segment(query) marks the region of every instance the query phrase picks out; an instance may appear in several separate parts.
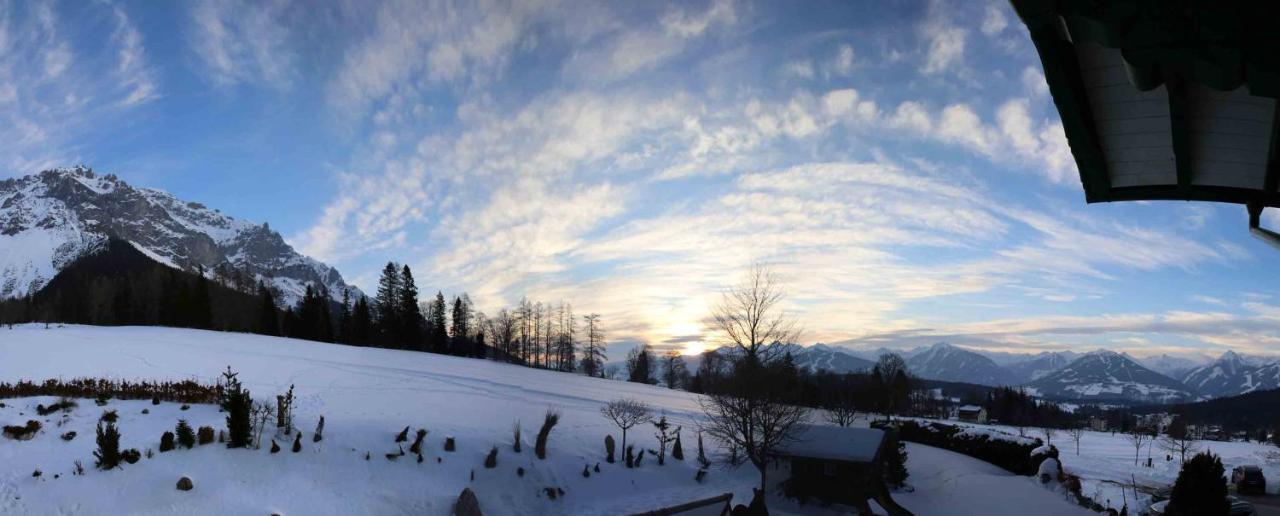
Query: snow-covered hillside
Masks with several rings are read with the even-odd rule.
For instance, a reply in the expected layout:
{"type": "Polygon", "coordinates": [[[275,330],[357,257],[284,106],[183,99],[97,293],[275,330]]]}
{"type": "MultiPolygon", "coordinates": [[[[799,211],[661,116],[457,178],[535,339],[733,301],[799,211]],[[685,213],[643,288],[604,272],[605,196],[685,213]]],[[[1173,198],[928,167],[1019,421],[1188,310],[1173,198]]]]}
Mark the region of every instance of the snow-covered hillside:
{"type": "Polygon", "coordinates": [[[937,343],[925,350],[914,354],[905,360],[912,375],[930,379],[955,382],[961,382],[994,386],[1019,384],[1013,374],[997,365],[990,359],[978,353],[946,343],[937,343]]]}
{"type": "Polygon", "coordinates": [[[1193,395],[1187,388],[1177,381],[1143,367],[1127,356],[1107,350],[1099,350],[1085,354],[1061,369],[1028,384],[1030,391],[1039,396],[1056,399],[1107,401],[1112,400],[1136,400],[1154,402],[1173,402],[1191,399],[1193,395]]]}
{"type": "Polygon", "coordinates": [[[1220,358],[1209,364],[1191,370],[1185,376],[1182,382],[1206,396],[1213,397],[1232,396],[1260,390],[1280,388],[1280,362],[1253,360],[1228,350],[1220,358]]]}
{"type": "Polygon", "coordinates": [[[49,170],[39,174],[0,181],[0,298],[20,297],[36,291],[72,260],[102,244],[109,236],[128,241],[150,257],[172,267],[193,271],[202,266],[210,276],[220,267],[248,274],[250,285],[261,279],[279,288],[286,303],[293,303],[300,298],[307,284],[325,285],[336,300],[341,298],[343,288],[349,288],[335,268],[299,254],[268,226],[235,219],[198,203],[182,201],[165,192],[146,188],[135,188],[111,175],[100,176],[85,167],[49,170]]]}
{"type": "MultiPolygon", "coordinates": [[[[209,383],[229,364],[259,399],[273,396],[296,384],[298,425],[306,434],[302,453],[269,454],[267,450],[230,450],[214,445],[164,453],[118,470],[70,476],[74,459],[92,466],[93,424],[102,409],[84,400],[60,429],[57,414],[33,441],[0,440],[0,514],[447,514],[461,489],[473,487],[486,514],[622,514],[729,492],[745,504],[758,477],[751,467],[734,470],[714,466],[703,484],[694,482],[695,427],[701,414],[697,396],[685,392],[477,360],[403,351],[351,347],[250,335],[178,329],[21,326],[0,331],[0,381],[88,376],[130,379],[198,379],[209,383]],[[686,459],[659,468],[651,458],[638,470],[603,462],[603,436],[620,434],[598,413],[601,404],[621,396],[644,400],[682,426],[686,459]],[[398,451],[392,437],[406,426],[428,429],[426,461],[387,460],[383,454],[398,451]],[[535,429],[548,407],[564,414],[549,441],[548,460],[540,461],[531,454],[535,429]],[[510,449],[512,423],[523,422],[525,453],[516,454],[510,449]],[[318,416],[326,416],[325,438],[318,446],[309,440],[318,416]],[[495,470],[481,466],[486,452],[495,445],[501,449],[495,470]],[[173,486],[182,475],[192,478],[196,489],[180,493],[173,486]],[[539,493],[547,486],[562,487],[567,494],[554,501],[539,493]],[[456,436],[457,452],[443,452],[444,436],[456,436]],[[56,436],[70,427],[81,435],[67,443],[56,436]],[[584,479],[582,467],[599,462],[602,470],[584,479]],[[30,475],[38,467],[44,474],[37,479],[30,475]]],[[[1087,514],[1025,477],[1010,476],[966,457],[912,444],[908,466],[916,492],[894,494],[901,504],[919,515],[964,514],[1023,514],[1031,506],[1040,514],[1087,514]],[[980,500],[966,504],[960,494],[980,500]]],[[[156,448],[161,433],[183,416],[193,425],[224,426],[216,408],[198,405],[185,412],[170,404],[114,400],[105,408],[119,410],[123,447],[156,448]]],[[[35,405],[51,398],[4,399],[0,423],[24,422],[35,405]]],[[[770,501],[774,514],[838,514],[839,509],[770,501]]],[[[636,427],[627,438],[641,447],[655,446],[652,428],[636,427]]],[[[721,452],[708,440],[713,456],[721,452]]]]}

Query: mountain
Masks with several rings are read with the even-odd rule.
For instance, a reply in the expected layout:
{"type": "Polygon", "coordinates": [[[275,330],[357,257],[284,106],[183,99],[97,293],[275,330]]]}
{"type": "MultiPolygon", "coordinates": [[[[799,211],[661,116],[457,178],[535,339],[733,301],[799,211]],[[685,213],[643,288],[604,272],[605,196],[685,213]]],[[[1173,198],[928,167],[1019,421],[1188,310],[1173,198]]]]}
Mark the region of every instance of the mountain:
{"type": "Polygon", "coordinates": [[[811,371],[824,370],[837,373],[860,372],[868,371],[874,366],[874,362],[856,356],[840,348],[819,343],[809,346],[800,348],[792,353],[794,362],[797,366],[811,371]]]}
{"type": "Polygon", "coordinates": [[[100,246],[110,237],[127,241],[144,254],[160,263],[185,271],[198,271],[242,290],[251,289],[260,280],[279,290],[281,300],[289,305],[300,299],[307,285],[324,285],[335,299],[341,299],[343,289],[350,289],[336,269],[298,253],[268,226],[235,219],[198,203],[183,201],[163,191],[133,187],[113,175],[98,176],[87,167],[53,169],[37,174],[0,181],[0,299],[20,297],[35,293],[73,260],[100,246]]]}
{"type": "Polygon", "coordinates": [[[1085,354],[1060,369],[1026,385],[1038,396],[1057,399],[1100,401],[1176,402],[1191,399],[1194,395],[1181,383],[1142,366],[1127,356],[1107,350],[1100,350],[1085,354]]]}
{"type": "Polygon", "coordinates": [[[1191,370],[1206,364],[1206,360],[1201,357],[1191,357],[1166,354],[1161,354],[1142,358],[1138,360],[1144,366],[1155,371],[1172,378],[1183,378],[1191,370]]]}
{"type": "Polygon", "coordinates": [[[1020,383],[1013,373],[995,364],[990,358],[978,353],[946,343],[938,343],[923,350],[915,353],[906,359],[907,366],[912,375],[923,378],[953,382],[960,382],[992,386],[1009,385],[1020,383]]]}
{"type": "Polygon", "coordinates": [[[1023,360],[1010,363],[1004,367],[1023,383],[1036,380],[1063,368],[1078,357],[1076,353],[1069,351],[1046,351],[1034,355],[1024,356],[1023,360]]]}
{"type": "Polygon", "coordinates": [[[1193,369],[1183,377],[1183,383],[1205,396],[1214,397],[1232,396],[1255,391],[1280,388],[1280,363],[1265,361],[1243,356],[1228,350],[1220,358],[1209,364],[1193,369]]]}

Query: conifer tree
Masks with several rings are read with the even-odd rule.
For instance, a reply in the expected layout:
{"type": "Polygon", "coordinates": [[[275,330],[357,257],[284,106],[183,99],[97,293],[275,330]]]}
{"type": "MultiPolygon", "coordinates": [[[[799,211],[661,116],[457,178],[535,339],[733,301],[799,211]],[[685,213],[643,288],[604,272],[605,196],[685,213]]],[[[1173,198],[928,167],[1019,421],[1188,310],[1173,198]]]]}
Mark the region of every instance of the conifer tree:
{"type": "Polygon", "coordinates": [[[178,444],[189,449],[195,447],[195,433],[185,419],[180,419],[176,427],[175,432],[178,444]]]}
{"type": "Polygon", "coordinates": [[[352,319],[350,293],[350,289],[344,289],[338,316],[338,329],[334,340],[341,343],[348,344],[352,343],[352,319]]]}
{"type": "Polygon", "coordinates": [[[391,347],[399,347],[399,333],[401,325],[399,308],[400,304],[401,276],[394,262],[388,262],[380,278],[377,292],[374,302],[377,314],[377,327],[379,335],[379,341],[391,347]]]}
{"type": "Polygon", "coordinates": [[[276,336],[280,335],[278,306],[277,308],[274,297],[270,290],[266,287],[264,283],[259,282],[258,287],[258,297],[260,300],[260,304],[256,329],[258,333],[271,336],[276,336]]]}
{"type": "Polygon", "coordinates": [[[442,353],[447,351],[447,341],[448,337],[446,319],[446,305],[442,292],[438,292],[430,306],[428,323],[429,347],[433,352],[442,353]]]}
{"type": "Polygon", "coordinates": [[[583,317],[587,339],[583,350],[582,367],[583,372],[589,376],[596,377],[603,377],[604,371],[604,364],[607,359],[603,343],[604,336],[599,324],[600,314],[592,313],[583,317]]]}
{"type": "Polygon", "coordinates": [[[372,337],[373,329],[373,320],[367,296],[361,295],[356,302],[352,311],[351,332],[351,343],[362,346],[369,345],[372,337]]]}
{"type": "Polygon", "coordinates": [[[252,399],[249,391],[243,388],[235,373],[228,366],[227,371],[223,373],[223,384],[224,392],[221,407],[227,414],[226,418],[228,439],[227,444],[229,448],[238,448],[247,446],[251,444],[252,426],[251,417],[252,399]]]}
{"type": "Polygon", "coordinates": [[[95,464],[99,469],[106,470],[112,469],[118,466],[121,460],[121,456],[119,446],[120,433],[113,422],[107,422],[99,421],[96,428],[96,442],[98,449],[94,453],[95,459],[95,464]]]}
{"type": "Polygon", "coordinates": [[[400,338],[403,342],[403,346],[408,349],[422,349],[423,333],[422,329],[423,317],[419,308],[418,291],[410,269],[407,265],[402,266],[398,304],[398,310],[400,318],[400,338]]]}
{"type": "Polygon", "coordinates": [[[1171,497],[1165,513],[1171,516],[1228,516],[1230,505],[1227,499],[1228,492],[1226,480],[1224,476],[1224,467],[1218,457],[1208,452],[1201,452],[1184,463],[1171,492],[1171,497]]]}

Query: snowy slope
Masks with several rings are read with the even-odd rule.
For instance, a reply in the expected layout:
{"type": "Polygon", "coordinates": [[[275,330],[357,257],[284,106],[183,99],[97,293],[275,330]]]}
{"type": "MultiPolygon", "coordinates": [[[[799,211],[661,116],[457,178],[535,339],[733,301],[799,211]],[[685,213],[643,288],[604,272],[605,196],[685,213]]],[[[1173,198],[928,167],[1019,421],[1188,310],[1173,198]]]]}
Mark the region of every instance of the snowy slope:
{"type": "Polygon", "coordinates": [[[1138,359],[1141,364],[1150,369],[1171,378],[1181,379],[1190,371],[1209,362],[1205,357],[1194,355],[1181,356],[1168,354],[1159,354],[1138,359]]]}
{"type": "MultiPolygon", "coordinates": [[[[598,379],[478,360],[403,351],[342,346],[242,334],[160,328],[122,327],[112,328],[23,326],[0,331],[0,379],[100,376],[135,379],[194,378],[209,381],[230,364],[258,399],[269,397],[296,383],[297,419],[306,436],[302,453],[269,454],[266,450],[228,450],[214,445],[165,453],[118,470],[70,476],[73,459],[92,465],[92,424],[102,409],[85,400],[61,428],[54,426],[60,416],[50,416],[50,426],[30,442],[0,441],[0,514],[449,514],[453,500],[464,487],[473,487],[486,514],[623,514],[730,492],[745,503],[759,476],[749,467],[734,470],[715,466],[703,484],[694,483],[696,440],[692,431],[701,415],[696,395],[657,387],[598,379]],[[597,412],[604,402],[623,396],[643,399],[684,428],[685,460],[658,467],[651,456],[639,470],[604,463],[602,440],[605,434],[621,435],[597,412]],[[392,437],[406,425],[428,428],[426,462],[388,461],[382,454],[396,451],[392,437]],[[564,415],[549,439],[548,460],[540,461],[531,454],[536,426],[549,406],[564,415]],[[518,455],[509,449],[511,424],[518,419],[524,426],[525,451],[518,455]],[[318,446],[309,441],[318,416],[326,416],[325,440],[318,446]],[[482,468],[483,457],[492,444],[501,448],[496,469],[482,468]],[[544,486],[562,486],[567,494],[554,502],[539,494],[544,486]],[[172,487],[180,476],[192,477],[196,489],[182,494],[172,487]],[[456,436],[459,450],[451,453],[440,450],[444,435],[456,436]],[[72,443],[56,439],[68,427],[81,433],[72,443]],[[583,479],[582,466],[598,462],[603,470],[583,479]],[[36,467],[45,473],[39,478],[30,477],[36,467]]],[[[1024,478],[1008,476],[990,466],[946,452],[910,445],[909,466],[916,492],[895,494],[895,499],[921,516],[952,514],[1020,515],[1033,506],[1042,514],[1079,514],[1075,508],[1024,478]],[[958,487],[977,499],[971,512],[955,512],[958,487]]],[[[120,411],[123,447],[155,448],[160,434],[184,416],[194,425],[222,426],[222,416],[213,407],[197,405],[184,412],[169,402],[155,407],[144,401],[114,401],[106,408],[120,411]]],[[[0,411],[0,424],[20,423],[37,403],[49,403],[49,398],[10,400],[0,411]]],[[[841,514],[847,511],[774,499],[770,509],[777,514],[841,514]]],[[[647,448],[655,445],[652,427],[636,427],[628,441],[647,448]]],[[[771,472],[770,479],[784,479],[785,468],[771,472]]],[[[707,445],[713,457],[722,453],[708,438],[707,445]]]]}
{"type": "Polygon", "coordinates": [[[325,285],[337,300],[347,285],[336,269],[295,252],[279,235],[266,226],[235,219],[198,203],[182,201],[160,190],[133,187],[112,175],[100,176],[83,167],[51,170],[28,176],[0,181],[0,298],[20,297],[35,292],[69,262],[102,242],[110,235],[130,242],[153,259],[173,267],[193,271],[202,266],[211,277],[217,269],[242,271],[253,280],[264,280],[280,289],[286,303],[296,302],[308,284],[325,285]]]}
{"type": "Polygon", "coordinates": [[[1193,369],[1185,375],[1182,382],[1206,396],[1213,397],[1232,396],[1260,390],[1280,388],[1280,363],[1251,360],[1232,351],[1227,351],[1220,358],[1209,364],[1193,369]]]}
{"type": "Polygon", "coordinates": [[[1190,399],[1194,395],[1183,384],[1143,367],[1127,356],[1107,350],[1098,350],[1082,356],[1061,369],[1028,384],[1031,391],[1042,397],[1075,400],[1098,400],[1160,402],[1172,402],[1190,399]]]}
{"type": "Polygon", "coordinates": [[[1070,351],[1047,351],[1034,355],[1030,355],[1022,360],[1013,362],[1004,366],[1022,382],[1033,381],[1059,370],[1077,358],[1077,354],[1070,351]]]}
{"type": "Polygon", "coordinates": [[[978,353],[946,343],[938,343],[922,351],[914,354],[905,361],[912,375],[928,379],[956,382],[961,382],[993,386],[1010,385],[1019,383],[1017,378],[1007,370],[997,365],[990,359],[978,353]]]}

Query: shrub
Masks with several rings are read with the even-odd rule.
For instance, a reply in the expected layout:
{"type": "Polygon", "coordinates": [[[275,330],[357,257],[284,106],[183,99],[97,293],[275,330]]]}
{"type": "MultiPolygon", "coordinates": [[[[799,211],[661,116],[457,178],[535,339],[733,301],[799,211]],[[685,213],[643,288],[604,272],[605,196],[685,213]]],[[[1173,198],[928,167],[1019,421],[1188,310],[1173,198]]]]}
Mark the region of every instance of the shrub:
{"type": "Polygon", "coordinates": [[[152,405],[158,405],[162,402],[161,401],[158,395],[153,395],[152,399],[151,401],[152,405]]]}
{"type": "Polygon", "coordinates": [[[61,439],[65,441],[71,441],[76,437],[77,433],[74,431],[69,431],[61,435],[61,439]]]}
{"type": "Polygon", "coordinates": [[[212,443],[215,439],[214,428],[207,426],[201,426],[197,432],[197,441],[199,445],[204,445],[212,443]]]}
{"type": "Polygon", "coordinates": [[[280,452],[281,449],[277,442],[273,439],[272,438],[271,443],[270,453],[273,454],[280,452]]]}
{"type": "Polygon", "coordinates": [[[162,435],[159,447],[161,453],[173,450],[175,447],[175,437],[173,432],[166,431],[162,435]]]}
{"type": "Polygon", "coordinates": [[[446,436],[444,447],[444,451],[448,452],[452,452],[456,450],[456,445],[455,440],[453,436],[446,436]]]}
{"type": "Polygon", "coordinates": [[[126,462],[130,464],[134,464],[138,462],[141,458],[141,453],[136,449],[129,449],[121,452],[121,459],[126,462]]]}
{"type": "Polygon", "coordinates": [[[582,476],[585,478],[589,478],[590,476],[590,469],[588,465],[584,465],[584,468],[582,472],[582,476]]]}
{"type": "Polygon", "coordinates": [[[634,445],[627,445],[625,452],[625,464],[627,468],[633,468],[635,464],[634,445]]]}
{"type": "Polygon", "coordinates": [[[614,452],[615,454],[615,441],[611,435],[606,435],[605,442],[605,446],[607,455],[606,460],[609,463],[614,463],[615,461],[614,452]]]}
{"type": "Polygon", "coordinates": [[[496,468],[497,462],[497,458],[498,450],[496,446],[494,446],[487,455],[484,461],[484,467],[488,469],[496,468]]]}
{"type": "Polygon", "coordinates": [[[10,425],[3,426],[3,434],[12,439],[19,440],[31,440],[41,428],[41,422],[34,420],[28,420],[26,424],[22,426],[10,425]]]}
{"type": "Polygon", "coordinates": [[[536,438],[535,449],[535,455],[540,459],[546,459],[546,450],[547,440],[552,429],[559,422],[560,414],[549,408],[544,417],[544,422],[536,438]]]}
{"type": "Polygon", "coordinates": [[[84,474],[84,468],[82,462],[79,460],[74,460],[73,474],[78,476],[84,474]]]}
{"type": "Polygon", "coordinates": [[[399,433],[398,433],[395,439],[395,443],[402,443],[408,441],[408,433],[411,427],[407,426],[399,433]]]}
{"type": "Polygon", "coordinates": [[[888,447],[888,451],[885,458],[883,477],[886,485],[892,488],[899,488],[903,487],[909,474],[906,468],[907,453],[903,442],[891,437],[892,441],[888,447]]]}
{"type": "Polygon", "coordinates": [[[672,458],[683,461],[684,460],[684,456],[682,447],[680,426],[676,428],[676,437],[673,446],[671,454],[672,458]]]}
{"type": "Polygon", "coordinates": [[[428,433],[426,429],[419,429],[416,434],[415,439],[410,449],[410,453],[421,454],[423,441],[428,433]]]}
{"type": "MultiPolygon", "coordinates": [[[[296,437],[292,447],[292,453],[298,453],[302,450],[301,439],[303,433],[299,432],[296,437]]],[[[403,451],[401,451],[401,455],[403,455],[403,451]]]]}
{"type": "Polygon", "coordinates": [[[175,432],[178,444],[189,449],[195,447],[195,436],[194,432],[185,419],[180,419],[176,427],[175,432]]]}
{"type": "Polygon", "coordinates": [[[521,453],[522,451],[521,426],[518,420],[514,423],[513,430],[513,450],[517,453],[521,453]]]}
{"type": "Polygon", "coordinates": [[[705,453],[701,431],[699,429],[697,443],[698,453],[697,460],[702,470],[703,469],[707,469],[711,464],[705,453]]]}
{"type": "Polygon", "coordinates": [[[114,423],[118,421],[118,414],[116,410],[108,410],[103,413],[100,418],[100,421],[114,423]]]}
{"type": "Polygon", "coordinates": [[[970,456],[996,465],[1018,475],[1030,476],[1036,473],[1039,463],[1031,457],[1032,452],[1043,443],[1038,439],[1021,439],[1014,437],[1008,440],[998,438],[994,439],[984,434],[965,434],[960,427],[936,423],[926,423],[922,425],[913,421],[897,421],[895,422],[875,422],[870,426],[891,432],[896,431],[899,439],[940,448],[970,456]]]}
{"type": "Polygon", "coordinates": [[[67,398],[63,398],[57,402],[48,406],[41,405],[37,405],[36,410],[38,415],[45,416],[60,411],[69,411],[79,405],[76,402],[67,398]]]}
{"type": "Polygon", "coordinates": [[[1227,500],[1227,487],[1222,463],[1218,457],[1208,452],[1203,452],[1194,456],[1184,464],[1173,487],[1170,500],[1165,513],[1170,516],[1226,516],[1229,512],[1230,504],[1227,500]]]}
{"type": "Polygon", "coordinates": [[[109,421],[99,421],[96,428],[96,439],[97,449],[94,453],[95,459],[95,466],[103,470],[113,469],[118,466],[122,458],[119,449],[119,442],[120,434],[114,423],[109,421]]]}
{"type": "Polygon", "coordinates": [[[313,443],[319,443],[323,438],[323,433],[325,421],[324,416],[320,416],[315,432],[313,436],[313,443]]]}
{"type": "Polygon", "coordinates": [[[241,448],[251,444],[252,432],[251,412],[252,408],[252,398],[250,392],[245,389],[229,366],[224,374],[223,372],[224,392],[221,407],[227,414],[226,418],[227,428],[227,447],[232,448],[241,448]]]}

